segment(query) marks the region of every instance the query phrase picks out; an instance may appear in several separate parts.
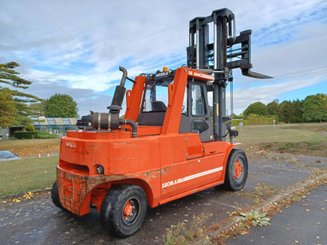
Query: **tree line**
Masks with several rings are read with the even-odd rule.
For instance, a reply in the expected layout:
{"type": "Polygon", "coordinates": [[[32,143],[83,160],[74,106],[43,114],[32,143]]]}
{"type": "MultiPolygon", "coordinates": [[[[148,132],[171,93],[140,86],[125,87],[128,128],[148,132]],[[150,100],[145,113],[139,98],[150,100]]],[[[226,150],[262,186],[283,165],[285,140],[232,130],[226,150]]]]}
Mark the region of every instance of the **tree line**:
{"type": "Polygon", "coordinates": [[[288,100],[278,103],[276,100],[266,104],[260,102],[256,102],[251,104],[245,109],[242,116],[246,119],[252,114],[263,116],[274,116],[278,120],[287,123],[315,122],[327,122],[327,95],[323,93],[317,93],[319,94],[307,96],[304,100],[288,100]]]}
{"type": "Polygon", "coordinates": [[[77,104],[70,95],[62,94],[56,94],[47,99],[43,99],[29,93],[24,92],[33,83],[30,81],[19,77],[19,73],[16,69],[21,65],[15,62],[9,62],[7,63],[0,64],[0,127],[4,127],[21,126],[27,128],[33,128],[33,124],[31,117],[45,116],[48,117],[77,117],[77,104]]]}
{"type": "MultiPolygon", "coordinates": [[[[28,89],[32,82],[19,77],[19,73],[16,69],[21,65],[15,62],[8,63],[0,64],[0,127],[22,126],[27,128],[32,126],[32,122],[31,117],[45,116],[48,117],[77,117],[77,104],[70,95],[64,94],[56,94],[47,99],[43,99],[28,93],[22,91],[28,89]]],[[[250,115],[267,116],[274,116],[277,120],[289,123],[312,122],[323,122],[327,121],[327,95],[323,93],[317,93],[319,94],[307,96],[304,100],[287,100],[280,103],[273,101],[266,105],[260,102],[256,102],[248,106],[243,113],[244,114],[237,117],[247,119],[250,115]]]]}

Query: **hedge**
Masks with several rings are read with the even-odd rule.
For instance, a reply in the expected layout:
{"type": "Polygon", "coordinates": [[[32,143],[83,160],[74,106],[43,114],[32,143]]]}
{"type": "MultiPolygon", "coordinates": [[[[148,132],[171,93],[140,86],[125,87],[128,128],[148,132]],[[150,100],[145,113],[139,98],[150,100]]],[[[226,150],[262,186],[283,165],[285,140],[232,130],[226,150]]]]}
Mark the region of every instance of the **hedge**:
{"type": "Polygon", "coordinates": [[[56,138],[59,136],[55,134],[51,134],[47,132],[39,131],[17,131],[15,132],[14,133],[14,137],[18,139],[51,139],[56,138]]]}
{"type": "Polygon", "coordinates": [[[14,133],[14,137],[18,139],[32,139],[36,138],[37,134],[37,132],[35,131],[17,131],[15,132],[14,133]]]}
{"type": "Polygon", "coordinates": [[[274,120],[275,120],[276,125],[278,123],[278,119],[277,116],[264,116],[252,114],[251,114],[246,118],[248,119],[244,120],[244,125],[272,125],[274,120]]]}
{"type": "Polygon", "coordinates": [[[41,131],[37,131],[37,135],[36,138],[39,139],[49,139],[58,138],[58,135],[54,134],[51,134],[47,132],[41,131]]]}
{"type": "Polygon", "coordinates": [[[243,123],[244,126],[249,125],[272,125],[274,119],[276,124],[278,123],[278,119],[277,116],[263,116],[251,114],[252,115],[249,115],[247,119],[233,119],[232,122],[232,126],[240,126],[240,123],[243,123]]]}

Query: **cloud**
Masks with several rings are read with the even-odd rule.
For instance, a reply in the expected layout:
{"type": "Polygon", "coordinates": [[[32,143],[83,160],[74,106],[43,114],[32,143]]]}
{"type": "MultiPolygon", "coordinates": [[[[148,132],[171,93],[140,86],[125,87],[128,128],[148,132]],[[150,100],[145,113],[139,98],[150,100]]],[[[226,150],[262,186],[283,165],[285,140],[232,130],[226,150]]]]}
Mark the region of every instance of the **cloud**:
{"type": "Polygon", "coordinates": [[[240,112],[251,103],[258,101],[266,103],[278,98],[282,94],[304,88],[324,82],[326,83],[326,91],[321,91],[327,93],[327,61],[321,54],[327,53],[327,46],[326,48],[327,39],[327,35],[318,35],[322,30],[327,28],[327,24],[319,24],[313,25],[309,24],[299,28],[293,42],[289,42],[267,47],[258,48],[256,53],[254,53],[253,58],[254,70],[274,77],[273,79],[263,80],[257,80],[239,76],[235,79],[236,87],[234,96],[235,100],[235,110],[240,112]]]}
{"type": "Polygon", "coordinates": [[[43,96],[49,96],[53,93],[63,91],[73,93],[82,111],[87,111],[88,103],[84,103],[84,95],[93,103],[97,103],[96,97],[103,98],[104,94],[119,82],[121,74],[118,70],[119,65],[125,66],[132,77],[143,72],[153,72],[165,65],[176,67],[186,63],[186,47],[188,43],[188,21],[197,16],[207,16],[215,9],[227,7],[234,11],[236,18],[237,30],[254,29],[253,62],[255,70],[277,77],[270,81],[259,82],[235,75],[235,105],[240,110],[254,100],[268,100],[273,99],[283,92],[295,89],[300,82],[302,87],[318,83],[325,79],[327,63],[322,54],[326,53],[326,37],[322,30],[326,30],[326,1],[313,0],[309,1],[299,0],[284,1],[278,0],[272,2],[262,1],[248,1],[243,4],[235,0],[231,1],[203,0],[200,5],[198,1],[131,1],[123,0],[118,2],[98,0],[92,1],[39,1],[27,0],[23,2],[8,1],[1,4],[0,15],[0,30],[2,34],[0,45],[0,62],[14,59],[22,65],[21,70],[22,76],[34,81],[33,91],[38,92],[38,86],[43,88],[43,96]],[[317,79],[311,77],[317,74],[317,79]],[[305,73],[305,76],[296,75],[305,73]]]}
{"type": "Polygon", "coordinates": [[[104,93],[97,93],[90,89],[77,89],[67,88],[66,86],[53,84],[50,87],[49,84],[40,83],[36,81],[32,84],[28,90],[28,92],[33,94],[42,98],[48,98],[56,93],[64,94],[68,94],[73,97],[73,99],[77,102],[78,106],[78,113],[80,116],[89,114],[90,110],[94,111],[103,112],[108,112],[107,108],[111,103],[112,96],[104,93]]]}

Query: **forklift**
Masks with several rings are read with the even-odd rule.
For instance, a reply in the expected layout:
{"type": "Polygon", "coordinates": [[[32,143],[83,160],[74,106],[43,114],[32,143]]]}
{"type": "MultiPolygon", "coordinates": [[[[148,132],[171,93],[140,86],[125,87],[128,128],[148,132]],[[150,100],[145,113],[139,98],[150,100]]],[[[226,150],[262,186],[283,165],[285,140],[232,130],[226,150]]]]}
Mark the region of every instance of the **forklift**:
{"type": "Polygon", "coordinates": [[[255,78],[263,79],[271,77],[251,71],[251,30],[243,31],[236,37],[234,13],[227,8],[217,10],[207,17],[198,17],[190,21],[189,32],[189,46],[187,50],[187,65],[173,70],[167,68],[152,74],[141,74],[132,79],[125,68],[119,67],[123,74],[120,84],[116,88],[108,113],[93,112],[78,122],[79,130],[69,131],[61,140],[59,162],[57,166],[57,178],[52,187],[51,195],[53,203],[58,207],[79,216],[88,214],[93,207],[99,212],[101,223],[105,230],[120,238],[131,236],[139,230],[145,218],[148,207],[154,208],[158,206],[215,186],[222,185],[233,191],[241,190],[245,185],[248,174],[248,162],[245,152],[237,147],[233,140],[239,133],[231,127],[231,117],[226,114],[226,86],[232,82],[232,69],[240,68],[243,75],[255,78]],[[126,95],[126,110],[123,116],[119,114],[126,95]],[[127,80],[133,83],[132,89],[126,91],[125,84],[127,80]],[[210,93],[212,97],[212,108],[209,105],[210,93]]]}

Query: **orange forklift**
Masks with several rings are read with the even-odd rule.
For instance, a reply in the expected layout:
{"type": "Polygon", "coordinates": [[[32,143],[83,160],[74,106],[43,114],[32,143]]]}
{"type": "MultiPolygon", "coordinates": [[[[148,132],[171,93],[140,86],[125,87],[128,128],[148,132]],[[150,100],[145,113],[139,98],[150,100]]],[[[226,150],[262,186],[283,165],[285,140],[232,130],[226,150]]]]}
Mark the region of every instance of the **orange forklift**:
{"type": "Polygon", "coordinates": [[[248,173],[248,161],[244,150],[236,149],[232,139],[239,133],[231,127],[231,117],[226,114],[226,86],[232,83],[232,69],[240,68],[243,75],[258,78],[270,77],[251,71],[251,30],[243,31],[236,37],[234,14],[228,9],[218,9],[207,17],[199,17],[190,21],[189,34],[189,46],[187,50],[187,65],[174,70],[164,69],[153,74],[140,74],[133,79],[129,78],[125,68],[119,67],[123,74],[120,84],[116,88],[108,113],[93,112],[78,122],[79,130],[70,131],[61,139],[60,158],[57,168],[57,179],[53,185],[51,193],[52,201],[57,207],[80,216],[90,213],[91,208],[96,208],[99,213],[102,227],[116,236],[124,238],[132,235],[140,229],[145,218],[148,206],[152,208],[191,194],[222,184],[232,191],[242,190],[246,182],[248,173]],[[133,83],[132,89],[126,91],[125,85],[126,79],[133,83]],[[122,117],[120,113],[126,95],[126,111],[122,117]],[[209,106],[209,98],[212,97],[212,107],[209,106]]]}

